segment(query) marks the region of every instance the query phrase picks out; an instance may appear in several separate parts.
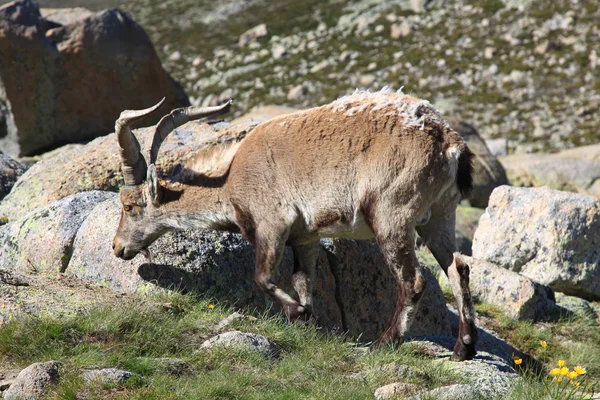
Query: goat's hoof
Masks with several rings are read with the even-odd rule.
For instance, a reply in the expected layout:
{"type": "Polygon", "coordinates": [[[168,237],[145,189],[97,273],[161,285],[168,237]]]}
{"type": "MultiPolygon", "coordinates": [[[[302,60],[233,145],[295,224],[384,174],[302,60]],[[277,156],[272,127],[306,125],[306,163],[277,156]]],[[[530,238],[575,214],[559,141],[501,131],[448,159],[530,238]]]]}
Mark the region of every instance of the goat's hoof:
{"type": "Polygon", "coordinates": [[[301,324],[309,323],[308,322],[313,319],[313,315],[307,307],[299,306],[287,314],[289,321],[301,324]]]}
{"type": "Polygon", "coordinates": [[[451,361],[461,361],[470,360],[474,358],[476,354],[475,346],[472,344],[466,345],[460,341],[456,343],[453,352],[451,356],[451,361]]]}

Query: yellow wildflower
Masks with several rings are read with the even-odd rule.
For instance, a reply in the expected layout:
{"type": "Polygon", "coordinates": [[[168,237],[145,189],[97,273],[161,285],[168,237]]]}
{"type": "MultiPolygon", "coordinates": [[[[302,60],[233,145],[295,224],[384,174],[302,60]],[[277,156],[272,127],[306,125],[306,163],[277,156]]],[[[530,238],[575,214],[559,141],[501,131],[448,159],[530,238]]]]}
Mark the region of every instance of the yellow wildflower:
{"type": "Polygon", "coordinates": [[[568,375],[567,375],[569,379],[573,379],[577,378],[578,374],[576,371],[572,371],[568,372],[568,375]]]}
{"type": "Polygon", "coordinates": [[[564,376],[567,376],[569,372],[568,368],[566,367],[562,367],[560,370],[560,374],[564,376]]]}
{"type": "Polygon", "coordinates": [[[576,381],[572,381],[569,383],[575,387],[579,387],[582,385],[578,382],[576,381]]]}
{"type": "Polygon", "coordinates": [[[519,365],[522,364],[523,361],[522,358],[515,356],[513,356],[513,360],[515,364],[515,365],[519,365]]]}
{"type": "Polygon", "coordinates": [[[542,340],[540,340],[540,346],[544,348],[546,348],[548,345],[546,341],[542,340]]]}
{"type": "Polygon", "coordinates": [[[561,359],[562,360],[558,360],[558,366],[560,367],[564,367],[566,366],[566,362],[565,361],[561,359]]]}
{"type": "Polygon", "coordinates": [[[575,372],[579,375],[584,375],[586,372],[585,368],[584,368],[580,366],[576,366],[574,369],[575,372]]]}
{"type": "Polygon", "coordinates": [[[555,368],[550,371],[550,375],[555,376],[561,375],[560,374],[560,368],[555,368]]]}
{"type": "Polygon", "coordinates": [[[208,307],[210,309],[214,309],[215,306],[213,304],[209,304],[208,307]]]}
{"type": "Polygon", "coordinates": [[[560,377],[555,377],[554,376],[553,381],[558,382],[560,382],[558,383],[562,382],[562,378],[559,376],[560,377]]]}

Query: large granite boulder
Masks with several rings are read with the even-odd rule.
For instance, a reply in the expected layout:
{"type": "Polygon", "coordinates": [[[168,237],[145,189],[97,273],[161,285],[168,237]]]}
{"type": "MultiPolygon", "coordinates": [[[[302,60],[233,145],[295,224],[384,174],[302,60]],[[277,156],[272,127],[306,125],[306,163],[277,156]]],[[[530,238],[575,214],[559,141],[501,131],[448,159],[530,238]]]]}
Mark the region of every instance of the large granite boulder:
{"type": "Polygon", "coordinates": [[[600,197],[600,144],[596,144],[567,150],[554,154],[516,154],[499,158],[506,169],[510,182],[513,186],[530,187],[536,187],[547,186],[552,188],[600,197]]]}
{"type": "Polygon", "coordinates": [[[470,149],[476,156],[474,160],[474,188],[468,199],[472,207],[485,208],[488,203],[488,199],[494,188],[499,186],[508,184],[506,173],[502,165],[495,156],[491,153],[486,144],[475,128],[466,122],[453,119],[449,119],[450,126],[465,139],[470,149]]]}
{"type": "Polygon", "coordinates": [[[19,177],[25,172],[26,168],[20,163],[12,159],[12,158],[0,151],[0,201],[10,192],[13,186],[19,177]]]}
{"type": "Polygon", "coordinates": [[[73,251],[73,244],[77,231],[89,213],[95,205],[115,195],[108,192],[93,191],[91,192],[84,192],[69,196],[45,207],[33,211],[22,218],[0,228],[0,270],[54,274],[65,271],[73,251]]]}
{"type": "Polygon", "coordinates": [[[579,297],[600,300],[600,200],[588,196],[545,188],[519,188],[503,186],[494,190],[488,207],[480,220],[473,242],[473,257],[485,260],[519,273],[539,283],[550,286],[556,291],[579,297]]]}
{"type": "MultiPolygon", "coordinates": [[[[0,149],[12,156],[32,155],[68,143],[89,140],[112,131],[116,119],[122,110],[146,108],[166,96],[167,100],[162,109],[165,113],[176,107],[189,105],[188,98],[179,84],[173,80],[163,68],[146,33],[129,15],[117,9],[106,10],[93,15],[79,14],[84,19],[62,18],[45,19],[41,14],[37,3],[33,0],[19,0],[0,7],[0,109],[0,149]],[[66,22],[63,26],[58,21],[66,22]]],[[[156,122],[161,116],[156,114],[149,122],[156,122]]]]}
{"type": "Polygon", "coordinates": [[[544,320],[555,310],[555,299],[553,290],[522,275],[505,269],[485,261],[463,256],[464,261],[470,266],[470,288],[474,299],[496,305],[502,309],[511,317],[518,320],[544,320]]]}
{"type": "MultiPolygon", "coordinates": [[[[254,282],[255,249],[237,234],[207,231],[172,232],[158,239],[150,248],[153,258],[152,263],[140,256],[128,262],[114,256],[111,244],[119,220],[120,204],[115,194],[115,199],[97,204],[81,227],[75,240],[73,254],[65,273],[72,277],[100,282],[121,292],[143,294],[159,287],[198,292],[241,307],[249,306],[264,309],[272,305],[267,296],[261,292],[254,282]]],[[[316,270],[315,311],[320,325],[328,328],[345,330],[354,336],[362,335],[363,340],[375,339],[384,329],[393,311],[396,300],[396,284],[374,242],[337,241],[324,241],[316,270]]],[[[411,335],[450,334],[450,329],[443,295],[433,275],[425,269],[428,285],[411,335]]],[[[278,282],[289,291],[294,258],[288,248],[281,266],[278,282]]]]}

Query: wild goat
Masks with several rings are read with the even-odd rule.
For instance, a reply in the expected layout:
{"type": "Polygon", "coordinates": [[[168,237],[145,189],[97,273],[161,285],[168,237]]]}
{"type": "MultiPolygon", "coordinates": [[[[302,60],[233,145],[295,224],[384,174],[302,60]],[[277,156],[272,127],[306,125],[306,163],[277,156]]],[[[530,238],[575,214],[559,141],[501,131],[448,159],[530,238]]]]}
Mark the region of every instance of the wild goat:
{"type": "Polygon", "coordinates": [[[357,239],[375,238],[399,286],[397,305],[388,327],[376,344],[401,343],[410,326],[426,285],[415,252],[415,228],[448,276],[459,307],[460,319],[459,335],[452,358],[460,361],[474,357],[477,334],[469,288],[469,268],[455,252],[455,211],[460,198],[472,188],[472,153],[459,135],[454,132],[427,101],[389,91],[375,93],[357,92],[327,105],[274,118],[259,125],[240,142],[225,150],[217,164],[180,182],[158,180],[155,163],[160,144],[171,131],[185,122],[228,110],[230,102],[218,107],[176,109],[160,121],[146,163],[129,124],[155,111],[159,105],[140,111],[124,111],[116,123],[125,186],[121,191],[122,215],[113,244],[115,254],[124,259],[132,259],[166,231],[178,229],[213,229],[240,232],[256,247],[255,281],[282,309],[290,320],[306,320],[311,314],[313,278],[321,237],[339,237],[357,239]],[[297,300],[278,287],[272,279],[286,245],[292,246],[294,257],[293,286],[298,295],[297,300]]]}

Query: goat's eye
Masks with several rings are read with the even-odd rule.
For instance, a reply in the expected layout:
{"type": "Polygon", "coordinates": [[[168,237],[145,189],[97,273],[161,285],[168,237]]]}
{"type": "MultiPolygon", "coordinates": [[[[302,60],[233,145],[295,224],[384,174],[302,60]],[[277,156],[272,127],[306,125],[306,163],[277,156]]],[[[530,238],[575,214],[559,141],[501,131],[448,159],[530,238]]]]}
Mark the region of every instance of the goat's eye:
{"type": "Polygon", "coordinates": [[[128,212],[132,210],[132,206],[130,205],[124,205],[123,207],[124,211],[128,212]]]}

